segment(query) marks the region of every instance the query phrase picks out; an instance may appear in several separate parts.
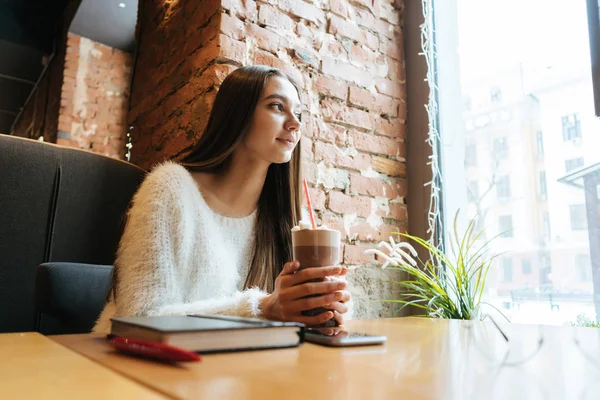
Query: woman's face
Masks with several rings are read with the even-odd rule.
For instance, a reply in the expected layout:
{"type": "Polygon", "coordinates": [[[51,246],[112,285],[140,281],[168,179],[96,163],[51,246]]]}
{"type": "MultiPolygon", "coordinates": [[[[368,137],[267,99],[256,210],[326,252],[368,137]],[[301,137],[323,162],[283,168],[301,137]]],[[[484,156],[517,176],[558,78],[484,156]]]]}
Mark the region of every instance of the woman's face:
{"type": "Polygon", "coordinates": [[[272,76],[267,81],[255,109],[250,127],[243,141],[243,148],[252,158],[278,164],[289,162],[293,152],[300,138],[300,124],[301,107],[298,94],[294,86],[287,79],[277,76],[272,76]]]}

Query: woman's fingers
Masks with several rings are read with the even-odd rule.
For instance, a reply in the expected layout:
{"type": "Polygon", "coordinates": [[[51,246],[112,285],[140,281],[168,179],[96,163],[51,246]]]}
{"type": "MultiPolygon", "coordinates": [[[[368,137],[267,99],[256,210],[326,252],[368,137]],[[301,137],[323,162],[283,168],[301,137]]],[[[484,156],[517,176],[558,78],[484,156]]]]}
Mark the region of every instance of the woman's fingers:
{"type": "Polygon", "coordinates": [[[338,301],[325,306],[329,310],[338,312],[339,314],[343,314],[347,313],[349,308],[345,303],[338,301]]]}
{"type": "Polygon", "coordinates": [[[330,320],[334,317],[334,312],[328,311],[315,316],[306,316],[300,315],[293,318],[294,321],[305,324],[305,325],[310,326],[318,325],[330,320]]]}
{"type": "Polygon", "coordinates": [[[283,268],[279,276],[291,275],[294,274],[299,267],[300,265],[298,261],[291,261],[287,263],[285,263],[283,268]]]}
{"type": "Polygon", "coordinates": [[[333,303],[340,300],[343,295],[341,292],[334,292],[328,294],[312,297],[298,299],[287,304],[285,308],[286,314],[297,314],[303,311],[310,310],[316,308],[325,306],[333,303]]]}
{"type": "Polygon", "coordinates": [[[282,289],[279,295],[279,300],[282,302],[291,301],[302,298],[307,296],[325,294],[346,289],[348,283],[341,281],[324,281],[320,282],[308,282],[294,286],[282,289]]]}
{"type": "Polygon", "coordinates": [[[334,316],[333,317],[338,325],[343,325],[344,321],[344,317],[343,316],[340,312],[336,311],[333,311],[334,316]]]}
{"type": "Polygon", "coordinates": [[[313,267],[300,270],[295,273],[291,276],[287,277],[286,282],[289,286],[297,285],[308,281],[315,280],[321,280],[328,276],[333,276],[338,275],[342,272],[343,268],[338,266],[328,266],[324,267],[313,267]]]}

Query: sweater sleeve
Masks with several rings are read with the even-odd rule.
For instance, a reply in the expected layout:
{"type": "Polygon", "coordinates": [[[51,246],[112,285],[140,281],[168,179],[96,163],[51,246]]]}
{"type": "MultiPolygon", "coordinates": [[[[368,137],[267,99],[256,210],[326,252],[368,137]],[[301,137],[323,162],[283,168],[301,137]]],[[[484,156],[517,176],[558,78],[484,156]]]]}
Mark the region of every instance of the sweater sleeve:
{"type": "Polygon", "coordinates": [[[162,165],[149,174],[134,197],[117,255],[118,279],[116,294],[116,316],[149,316],[200,313],[212,313],[253,317],[259,317],[259,301],[267,294],[257,289],[250,289],[228,297],[186,303],[183,298],[183,282],[178,277],[177,270],[189,262],[194,244],[195,228],[189,218],[185,218],[187,211],[194,207],[191,200],[181,195],[186,172],[183,167],[172,163],[162,165]]]}

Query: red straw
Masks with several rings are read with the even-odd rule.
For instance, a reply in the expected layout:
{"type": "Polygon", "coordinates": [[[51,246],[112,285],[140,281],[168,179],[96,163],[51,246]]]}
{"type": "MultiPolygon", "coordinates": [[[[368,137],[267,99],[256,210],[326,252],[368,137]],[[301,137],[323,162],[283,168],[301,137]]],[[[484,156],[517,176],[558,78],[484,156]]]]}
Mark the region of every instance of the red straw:
{"type": "Polygon", "coordinates": [[[316,229],[316,225],[310,197],[309,193],[306,179],[303,179],[303,185],[306,199],[309,212],[310,220],[312,227],[312,229],[316,229]]]}

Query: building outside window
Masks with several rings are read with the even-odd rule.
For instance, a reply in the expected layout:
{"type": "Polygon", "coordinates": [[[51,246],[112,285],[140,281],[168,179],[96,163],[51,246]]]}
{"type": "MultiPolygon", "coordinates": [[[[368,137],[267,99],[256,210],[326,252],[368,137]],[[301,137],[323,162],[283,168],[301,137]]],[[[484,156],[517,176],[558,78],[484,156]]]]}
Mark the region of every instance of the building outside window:
{"type": "Polygon", "coordinates": [[[512,216],[509,215],[499,216],[499,235],[504,238],[510,238],[514,236],[513,233],[513,225],[512,216]]]}
{"type": "Polygon", "coordinates": [[[569,159],[565,161],[565,172],[568,173],[583,166],[584,165],[584,161],[583,157],[576,157],[578,158],[569,159]]]}
{"type": "Polygon", "coordinates": [[[581,126],[578,113],[567,115],[562,117],[562,131],[563,141],[567,142],[568,141],[573,141],[581,138],[582,134],[581,133],[581,126]]]}
{"type": "Polygon", "coordinates": [[[506,159],[508,156],[508,145],[506,137],[502,137],[494,139],[493,146],[494,154],[497,160],[506,159]]]}
{"type": "Polygon", "coordinates": [[[510,181],[509,176],[504,175],[506,176],[502,176],[498,177],[496,184],[496,190],[497,198],[501,200],[505,200],[509,198],[511,194],[510,189],[510,181]]]}
{"type": "Polygon", "coordinates": [[[572,230],[587,230],[587,220],[585,204],[579,204],[575,205],[569,205],[570,219],[570,225],[572,230]]]}

